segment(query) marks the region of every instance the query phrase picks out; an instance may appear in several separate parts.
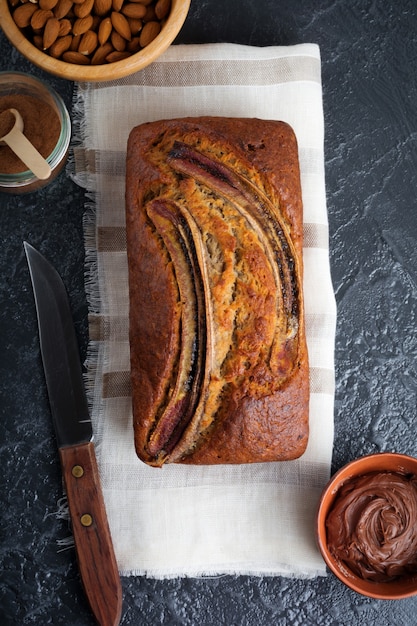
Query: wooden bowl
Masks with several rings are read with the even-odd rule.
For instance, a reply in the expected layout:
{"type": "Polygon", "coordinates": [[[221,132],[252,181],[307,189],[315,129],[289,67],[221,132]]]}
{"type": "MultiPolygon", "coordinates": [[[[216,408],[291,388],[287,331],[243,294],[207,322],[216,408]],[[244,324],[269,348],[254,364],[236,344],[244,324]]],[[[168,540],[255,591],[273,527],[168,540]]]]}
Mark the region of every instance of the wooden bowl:
{"type": "Polygon", "coordinates": [[[11,43],[18,49],[20,53],[41,69],[62,78],[75,81],[109,81],[124,77],[143,69],[154,61],[170,46],[182,27],[188,13],[191,0],[172,0],[171,10],[158,36],[142,50],[123,60],[99,65],[80,65],[63,61],[52,57],[39,49],[29,41],[15,23],[10,12],[8,0],[0,0],[0,26],[11,43]]]}
{"type": "MultiPolygon", "coordinates": [[[[386,582],[376,582],[364,579],[355,574],[345,563],[336,558],[329,549],[327,541],[326,521],[342,486],[357,477],[376,472],[391,472],[408,475],[417,475],[417,459],[409,456],[393,453],[380,453],[363,457],[353,461],[342,468],[333,476],[323,491],[318,510],[317,519],[316,535],[319,548],[328,567],[341,581],[351,589],[365,596],[380,599],[397,599],[409,597],[417,594],[417,573],[404,575],[400,578],[386,582]]],[[[417,520],[412,520],[411,523],[417,524],[417,520]]]]}

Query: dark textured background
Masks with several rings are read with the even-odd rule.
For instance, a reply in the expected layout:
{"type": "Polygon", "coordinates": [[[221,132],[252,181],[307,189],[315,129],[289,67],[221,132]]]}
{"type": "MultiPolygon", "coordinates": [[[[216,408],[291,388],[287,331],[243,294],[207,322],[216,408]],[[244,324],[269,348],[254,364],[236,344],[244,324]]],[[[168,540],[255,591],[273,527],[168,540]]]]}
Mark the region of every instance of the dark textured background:
{"type": "MultiPolygon", "coordinates": [[[[325,120],[326,181],[331,243],[331,267],[338,307],[336,351],[336,389],[333,471],[353,458],[375,451],[395,451],[417,456],[416,419],[417,373],[417,200],[417,2],[411,0],[194,0],[178,43],[232,42],[256,46],[316,42],[321,47],[325,120]]],[[[70,294],[83,354],[87,344],[87,309],[83,281],[83,249],[82,226],[84,195],[63,173],[48,188],[35,194],[13,197],[0,193],[0,297],[1,480],[0,559],[0,620],[2,625],[45,625],[86,626],[93,623],[81,589],[73,550],[60,550],[59,542],[68,536],[67,522],[56,517],[57,503],[62,494],[61,478],[40,359],[34,305],[21,241],[28,240],[52,260],[63,277],[70,294]]],[[[123,578],[124,602],[122,625],[247,626],[281,625],[318,626],[373,624],[384,626],[417,624],[417,598],[399,601],[377,601],[354,594],[330,575],[309,581],[276,578],[224,577],[202,580],[157,581],[138,578],[123,578]]],[[[73,84],[46,75],[22,58],[0,32],[0,70],[21,70],[43,77],[62,94],[70,108],[73,84]]]]}

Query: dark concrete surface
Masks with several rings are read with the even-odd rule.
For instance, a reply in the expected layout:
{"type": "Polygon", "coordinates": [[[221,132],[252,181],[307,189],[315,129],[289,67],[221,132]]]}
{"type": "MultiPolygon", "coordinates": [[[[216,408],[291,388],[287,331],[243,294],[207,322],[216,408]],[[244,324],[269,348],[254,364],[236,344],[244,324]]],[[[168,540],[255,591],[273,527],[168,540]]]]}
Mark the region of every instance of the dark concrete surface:
{"type": "MultiPolygon", "coordinates": [[[[411,0],[194,0],[178,43],[232,42],[257,46],[316,42],[321,47],[326,137],[325,142],[327,195],[331,242],[331,267],[338,307],[336,366],[335,438],[332,470],[365,453],[390,450],[417,456],[416,422],[417,372],[417,197],[417,1],[411,0]]],[[[21,241],[28,240],[53,261],[68,287],[83,355],[88,342],[87,309],[83,279],[83,235],[84,193],[63,172],[51,185],[39,192],[23,196],[0,195],[0,327],[0,425],[1,457],[0,490],[0,623],[5,626],[45,625],[86,626],[94,623],[83,595],[73,550],[59,544],[68,536],[67,522],[56,515],[62,484],[40,359],[33,298],[21,241]]],[[[399,601],[380,601],[359,596],[345,587],[331,575],[311,581],[227,576],[210,579],[157,581],[139,578],[123,578],[124,599],[122,625],[247,626],[327,626],[346,625],[411,626],[417,623],[417,597],[399,601]]],[[[0,32],[0,70],[20,70],[45,78],[63,97],[71,109],[72,84],[45,74],[21,57],[0,32]]]]}

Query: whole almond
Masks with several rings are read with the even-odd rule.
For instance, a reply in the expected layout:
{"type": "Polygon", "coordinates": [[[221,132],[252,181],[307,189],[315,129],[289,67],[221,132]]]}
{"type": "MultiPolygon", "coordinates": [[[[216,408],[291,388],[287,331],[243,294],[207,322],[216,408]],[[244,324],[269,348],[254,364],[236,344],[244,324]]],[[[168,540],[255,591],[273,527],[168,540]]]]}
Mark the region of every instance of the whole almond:
{"type": "Polygon", "coordinates": [[[71,44],[72,40],[72,35],[67,35],[59,38],[53,43],[49,50],[50,55],[55,58],[60,58],[63,53],[70,49],[71,44]]]}
{"type": "Polygon", "coordinates": [[[144,17],[143,18],[144,22],[155,21],[157,21],[157,17],[155,11],[155,9],[153,5],[149,5],[146,9],[146,13],[144,17]]]}
{"type": "Polygon", "coordinates": [[[90,65],[90,58],[76,51],[73,51],[69,50],[65,52],[64,52],[62,56],[62,58],[65,62],[77,64],[82,65],[90,65]]]}
{"type": "Polygon", "coordinates": [[[112,23],[110,18],[106,16],[101,22],[99,26],[98,33],[98,40],[100,45],[102,46],[109,38],[112,31],[112,23]]]}
{"type": "Polygon", "coordinates": [[[131,53],[127,51],[114,51],[107,55],[106,60],[106,61],[110,63],[115,62],[126,59],[127,58],[132,55],[131,54],[131,53]]]}
{"type": "Polygon", "coordinates": [[[72,24],[70,20],[66,18],[64,18],[59,20],[60,27],[58,36],[61,37],[68,35],[71,32],[72,28],[72,24]]]}
{"type": "Polygon", "coordinates": [[[33,38],[33,42],[36,48],[43,51],[43,39],[42,35],[35,35],[33,38]]]}
{"type": "Polygon", "coordinates": [[[142,20],[133,18],[127,18],[132,35],[136,35],[139,33],[143,26],[143,24],[142,20]]]}
{"type": "Polygon", "coordinates": [[[111,36],[110,40],[114,49],[117,51],[124,51],[126,48],[127,40],[122,37],[117,31],[113,30],[111,34],[111,36]]]}
{"type": "Polygon", "coordinates": [[[31,18],[34,12],[38,10],[37,5],[30,3],[26,3],[19,6],[13,13],[13,18],[16,24],[20,28],[25,28],[29,26],[31,18]]]}
{"type": "Polygon", "coordinates": [[[171,7],[171,0],[158,0],[155,5],[155,11],[156,17],[160,20],[162,20],[166,18],[170,11],[171,7]]]}
{"type": "Polygon", "coordinates": [[[121,9],[123,5],[124,0],[112,0],[112,7],[113,11],[120,12],[121,9]]]}
{"type": "Polygon", "coordinates": [[[72,0],[58,0],[58,2],[53,11],[55,16],[57,19],[61,19],[65,17],[70,11],[73,5],[73,4],[72,0]]]}
{"type": "Polygon", "coordinates": [[[161,28],[161,24],[158,22],[152,21],[146,23],[143,28],[140,34],[140,43],[141,47],[145,47],[153,41],[160,32],[161,28]]]}
{"type": "Polygon", "coordinates": [[[78,52],[85,55],[89,55],[93,53],[97,47],[98,43],[98,37],[96,32],[90,30],[84,33],[82,37],[78,48],[78,52]]]}
{"type": "Polygon", "coordinates": [[[111,14],[111,21],[115,30],[125,39],[129,41],[131,38],[131,33],[129,25],[125,16],[120,13],[113,11],[111,14]]]}
{"type": "Polygon", "coordinates": [[[88,16],[92,11],[94,3],[94,0],[85,0],[80,4],[76,4],[74,8],[74,13],[78,18],[82,18],[88,16]]]}
{"type": "Polygon", "coordinates": [[[37,9],[32,15],[30,23],[32,28],[36,30],[44,28],[49,18],[53,17],[53,12],[50,10],[37,9]]]}
{"type": "Polygon", "coordinates": [[[78,51],[87,56],[93,53],[97,47],[98,43],[98,39],[97,34],[92,30],[88,30],[81,38],[80,44],[78,47],[78,51]]]}
{"type": "Polygon", "coordinates": [[[70,51],[78,51],[79,44],[81,39],[82,35],[73,35],[72,42],[71,41],[70,51]]]}
{"type": "Polygon", "coordinates": [[[79,18],[74,22],[73,27],[73,34],[76,35],[81,35],[83,34],[92,28],[93,24],[93,17],[91,14],[87,16],[82,18],[79,18]]]}
{"type": "Polygon", "coordinates": [[[50,17],[46,22],[43,34],[43,49],[46,50],[54,43],[58,36],[60,27],[59,22],[56,17],[50,17]]]}
{"type": "Polygon", "coordinates": [[[94,11],[96,15],[102,16],[110,12],[110,11],[112,7],[112,0],[95,0],[94,3],[94,11]]]}
{"type": "Polygon", "coordinates": [[[57,5],[58,1],[59,0],[39,0],[38,4],[40,9],[47,10],[51,10],[57,5]]]}
{"type": "Polygon", "coordinates": [[[138,52],[141,48],[140,43],[140,39],[137,35],[136,37],[132,37],[131,41],[127,43],[127,50],[131,52],[132,53],[138,52]]]}
{"type": "Polygon", "coordinates": [[[123,6],[121,10],[122,14],[127,17],[137,19],[141,19],[145,16],[146,12],[146,7],[137,3],[129,2],[123,6]]]}
{"type": "Polygon", "coordinates": [[[100,65],[106,63],[106,58],[110,53],[114,51],[112,44],[108,41],[96,49],[93,56],[91,60],[91,65],[100,65]]]}

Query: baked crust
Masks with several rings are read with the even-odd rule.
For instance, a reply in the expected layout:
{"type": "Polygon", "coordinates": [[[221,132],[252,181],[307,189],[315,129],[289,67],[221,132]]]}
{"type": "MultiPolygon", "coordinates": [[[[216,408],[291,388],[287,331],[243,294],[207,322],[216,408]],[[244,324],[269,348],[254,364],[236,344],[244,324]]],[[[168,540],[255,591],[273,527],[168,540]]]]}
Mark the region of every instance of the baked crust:
{"type": "Polygon", "coordinates": [[[138,456],[148,464],[158,466],[169,462],[201,464],[247,463],[296,459],[305,451],[308,439],[309,370],[305,334],[302,283],[302,206],[297,143],[292,128],[283,122],[238,118],[202,117],[153,122],[133,128],[128,141],[126,184],[126,219],[129,274],[131,374],[135,445],[138,456]]]}

